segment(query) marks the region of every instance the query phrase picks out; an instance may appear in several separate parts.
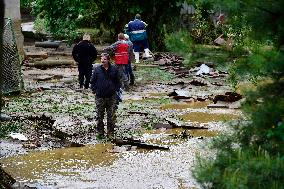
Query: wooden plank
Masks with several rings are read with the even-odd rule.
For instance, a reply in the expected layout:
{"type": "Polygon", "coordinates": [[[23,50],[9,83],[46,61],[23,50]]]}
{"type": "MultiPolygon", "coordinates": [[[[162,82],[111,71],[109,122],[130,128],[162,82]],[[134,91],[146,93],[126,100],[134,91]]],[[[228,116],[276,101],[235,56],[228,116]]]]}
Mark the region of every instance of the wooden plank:
{"type": "Polygon", "coordinates": [[[16,181],[13,177],[6,172],[2,167],[0,163],[0,184],[7,189],[12,189],[12,187],[11,187],[16,181]]]}

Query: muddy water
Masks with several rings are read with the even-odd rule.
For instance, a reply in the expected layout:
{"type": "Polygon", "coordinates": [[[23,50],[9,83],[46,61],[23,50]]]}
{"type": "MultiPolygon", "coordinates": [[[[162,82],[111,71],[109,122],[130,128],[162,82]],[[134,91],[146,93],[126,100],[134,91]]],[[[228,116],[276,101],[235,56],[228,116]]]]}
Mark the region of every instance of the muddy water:
{"type": "Polygon", "coordinates": [[[54,176],[57,177],[67,177],[79,175],[81,171],[97,166],[105,166],[111,164],[117,158],[117,154],[111,154],[106,152],[112,148],[112,144],[97,144],[94,146],[88,146],[80,148],[65,148],[53,150],[51,151],[33,152],[26,155],[21,155],[3,159],[0,161],[6,171],[10,173],[17,181],[24,182],[43,182],[50,182],[46,178],[54,176]]]}
{"type": "Polygon", "coordinates": [[[169,109],[184,109],[191,108],[196,109],[208,107],[206,106],[210,104],[210,101],[198,101],[196,102],[180,103],[176,103],[166,104],[160,107],[160,109],[164,110],[169,109]]]}
{"type": "Polygon", "coordinates": [[[180,144],[184,142],[192,137],[213,137],[218,135],[218,131],[213,131],[205,129],[192,129],[192,130],[180,128],[177,128],[173,129],[161,129],[149,131],[146,132],[148,133],[143,134],[143,140],[148,142],[149,143],[161,145],[176,145],[180,144]]]}
{"type": "Polygon", "coordinates": [[[179,116],[185,121],[196,122],[201,123],[205,123],[219,121],[228,121],[233,119],[237,119],[239,117],[238,115],[230,114],[219,114],[215,113],[197,112],[192,112],[179,116]]]}
{"type": "Polygon", "coordinates": [[[171,147],[169,151],[149,150],[151,151],[131,151],[119,153],[109,153],[110,145],[103,144],[81,148],[73,148],[61,149],[45,152],[35,152],[27,155],[14,157],[0,160],[6,170],[19,181],[27,183],[39,183],[43,185],[55,186],[57,188],[108,188],[139,189],[154,188],[177,189],[181,188],[186,189],[199,186],[193,179],[191,175],[191,167],[195,158],[195,153],[200,152],[196,146],[201,140],[191,139],[171,147]]]}

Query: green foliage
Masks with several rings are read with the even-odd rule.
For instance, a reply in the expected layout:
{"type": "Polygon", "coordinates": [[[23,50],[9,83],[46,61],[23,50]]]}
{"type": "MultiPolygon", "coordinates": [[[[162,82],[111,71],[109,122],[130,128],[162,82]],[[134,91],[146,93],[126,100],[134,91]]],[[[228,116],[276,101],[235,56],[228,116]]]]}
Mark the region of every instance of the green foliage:
{"type": "Polygon", "coordinates": [[[28,8],[32,7],[32,4],[34,0],[20,0],[20,7],[23,8],[28,8]]]}
{"type": "Polygon", "coordinates": [[[40,33],[45,34],[47,33],[46,29],[47,27],[47,23],[45,19],[40,17],[41,16],[37,16],[37,17],[34,23],[34,28],[36,32],[36,33],[40,33]]]}
{"type": "Polygon", "coordinates": [[[22,125],[21,121],[8,121],[6,122],[1,122],[0,129],[0,138],[2,138],[6,137],[9,133],[14,132],[20,131],[18,130],[21,129],[23,125],[22,125]]]}
{"type": "Polygon", "coordinates": [[[235,126],[233,134],[216,141],[213,146],[216,151],[216,158],[213,160],[200,160],[198,167],[195,171],[195,175],[205,188],[283,188],[284,170],[284,151],[283,147],[284,143],[284,81],[284,52],[278,49],[284,44],[283,38],[284,34],[283,25],[284,12],[280,10],[284,5],[284,1],[272,1],[266,2],[245,0],[247,1],[228,1],[221,3],[229,10],[230,16],[230,27],[238,48],[232,55],[236,58],[235,66],[230,69],[231,79],[235,87],[240,80],[249,78],[257,86],[256,90],[247,92],[243,110],[246,117],[246,121],[242,121],[235,126]],[[239,31],[239,29],[245,29],[245,31],[239,31]]]}
{"type": "Polygon", "coordinates": [[[207,20],[203,17],[202,16],[199,9],[198,8],[196,13],[195,20],[196,20],[195,23],[196,23],[194,27],[191,32],[191,35],[194,40],[197,44],[212,44],[213,41],[218,37],[217,30],[213,24],[214,23],[210,20],[207,20]]]}
{"type": "Polygon", "coordinates": [[[144,82],[148,82],[157,81],[164,82],[172,80],[172,79],[174,76],[174,75],[159,69],[160,68],[145,68],[141,69],[138,69],[135,74],[135,75],[137,79],[136,79],[139,84],[140,80],[144,82]]]}
{"type": "Polygon", "coordinates": [[[165,38],[165,42],[166,48],[170,51],[178,54],[184,56],[186,56],[192,52],[193,44],[193,42],[189,34],[189,32],[180,30],[181,31],[173,32],[175,33],[166,34],[165,38]]]}
{"type": "Polygon", "coordinates": [[[237,73],[236,67],[232,66],[231,68],[230,66],[229,73],[229,82],[234,90],[235,92],[237,89],[237,85],[238,87],[239,81],[240,79],[238,74],[237,73]]]}
{"type": "Polygon", "coordinates": [[[150,43],[154,49],[162,50],[164,47],[164,37],[165,33],[164,28],[166,28],[170,31],[176,30],[176,23],[179,17],[179,8],[176,0],[164,1],[166,0],[158,1],[149,1],[145,2],[136,0],[134,1],[123,1],[119,0],[117,1],[103,0],[97,1],[63,0],[65,1],[59,0],[50,1],[42,0],[34,0],[33,13],[36,15],[42,14],[47,23],[48,30],[55,35],[55,37],[68,39],[73,38],[77,35],[76,30],[78,28],[83,28],[87,27],[92,28],[97,28],[101,30],[106,29],[110,31],[114,41],[116,38],[117,33],[122,32],[124,28],[124,25],[134,18],[135,14],[140,13],[142,16],[142,20],[146,22],[149,26],[147,29],[150,43]]]}
{"type": "Polygon", "coordinates": [[[216,160],[200,161],[199,164],[198,171],[195,172],[195,175],[202,184],[204,188],[214,188],[223,189],[227,188],[234,189],[240,188],[249,189],[249,188],[260,189],[266,188],[277,189],[283,188],[284,170],[284,164],[283,157],[281,158],[280,156],[272,157],[269,154],[262,150],[251,151],[249,150],[247,151],[236,150],[229,152],[218,153],[216,160]]]}
{"type": "Polygon", "coordinates": [[[76,35],[76,24],[78,16],[84,9],[87,4],[87,2],[82,2],[78,0],[72,0],[74,1],[68,0],[64,1],[58,0],[51,1],[41,0],[35,0],[34,3],[33,9],[33,13],[36,15],[40,15],[42,19],[44,19],[46,23],[47,29],[50,32],[55,36],[53,37],[60,38],[73,39],[76,35]]]}

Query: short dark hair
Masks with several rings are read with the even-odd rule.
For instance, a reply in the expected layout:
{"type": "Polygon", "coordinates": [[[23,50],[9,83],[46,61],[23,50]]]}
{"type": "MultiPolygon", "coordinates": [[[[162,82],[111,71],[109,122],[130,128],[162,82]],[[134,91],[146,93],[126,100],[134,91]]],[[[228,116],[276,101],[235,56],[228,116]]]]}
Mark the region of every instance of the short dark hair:
{"type": "Polygon", "coordinates": [[[101,53],[101,57],[106,57],[109,61],[110,59],[110,55],[107,53],[101,53]]]}
{"type": "Polygon", "coordinates": [[[135,19],[141,19],[141,15],[140,14],[136,14],[135,17],[135,19]]]}
{"type": "Polygon", "coordinates": [[[118,39],[124,39],[124,34],[123,33],[119,33],[118,35],[118,39]]]}

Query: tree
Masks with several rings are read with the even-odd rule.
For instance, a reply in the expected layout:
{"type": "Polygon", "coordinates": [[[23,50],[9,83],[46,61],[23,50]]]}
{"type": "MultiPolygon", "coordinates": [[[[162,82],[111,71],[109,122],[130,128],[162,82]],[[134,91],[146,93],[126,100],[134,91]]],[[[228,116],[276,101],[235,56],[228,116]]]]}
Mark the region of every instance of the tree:
{"type": "Polygon", "coordinates": [[[217,151],[215,160],[201,160],[195,172],[196,177],[204,187],[211,188],[283,188],[284,172],[284,86],[284,54],[283,50],[284,40],[284,12],[281,10],[284,5],[284,1],[259,1],[242,0],[244,1],[224,1],[217,6],[221,6],[229,12],[230,23],[234,31],[249,27],[251,31],[249,37],[250,41],[255,41],[245,48],[251,53],[239,57],[234,68],[243,78],[248,75],[252,75],[256,79],[257,89],[249,91],[246,95],[246,101],[243,107],[244,112],[247,118],[234,126],[234,133],[228,136],[224,136],[214,142],[213,148],[217,151]]]}
{"type": "Polygon", "coordinates": [[[3,78],[3,52],[2,50],[3,46],[2,42],[3,43],[4,24],[4,4],[3,0],[0,0],[0,10],[1,8],[0,13],[0,118],[1,116],[2,108],[4,101],[3,103],[2,94],[3,90],[2,92],[3,81],[2,76],[3,78]]]}
{"type": "Polygon", "coordinates": [[[105,0],[94,1],[90,0],[85,1],[75,0],[67,0],[63,1],[59,0],[50,1],[44,0],[34,0],[33,11],[35,15],[39,15],[47,20],[47,25],[50,31],[59,37],[68,37],[72,36],[72,32],[76,31],[75,29],[79,27],[95,27],[97,28],[104,27],[111,31],[112,36],[115,38],[117,33],[122,32],[125,25],[132,19],[134,19],[135,14],[139,13],[142,15],[142,19],[149,25],[148,29],[150,44],[156,49],[162,50],[164,47],[164,41],[165,29],[170,31],[175,29],[179,18],[179,0],[161,0],[141,1],[137,0],[131,1],[125,1],[119,0],[115,1],[105,0]],[[81,15],[81,19],[79,15],[81,15]]]}

